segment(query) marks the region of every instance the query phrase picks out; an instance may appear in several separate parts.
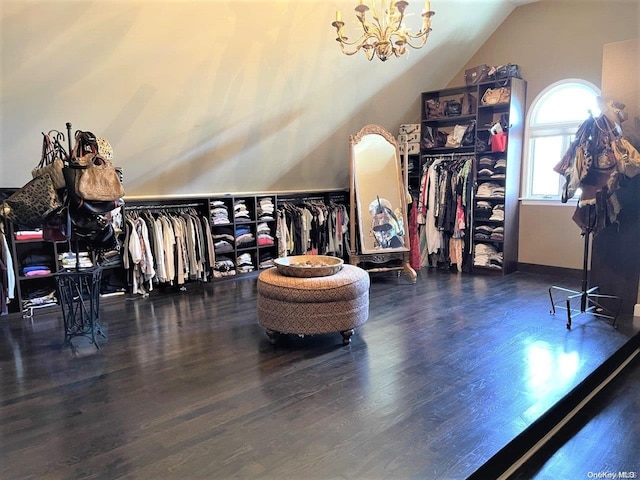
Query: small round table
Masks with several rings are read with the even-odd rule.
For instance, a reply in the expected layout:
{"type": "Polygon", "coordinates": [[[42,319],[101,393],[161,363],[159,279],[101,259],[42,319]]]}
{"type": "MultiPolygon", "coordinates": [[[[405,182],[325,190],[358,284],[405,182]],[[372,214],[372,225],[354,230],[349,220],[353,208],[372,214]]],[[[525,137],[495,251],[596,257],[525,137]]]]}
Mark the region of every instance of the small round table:
{"type": "Polygon", "coordinates": [[[257,286],[258,294],[258,322],[265,328],[271,343],[275,343],[280,334],[312,335],[338,332],[342,334],[344,345],[348,345],[355,328],[367,322],[369,311],[369,296],[370,278],[366,271],[358,267],[344,264],[341,270],[335,274],[327,276],[306,278],[291,277],[280,274],[275,266],[260,273],[257,286]]]}

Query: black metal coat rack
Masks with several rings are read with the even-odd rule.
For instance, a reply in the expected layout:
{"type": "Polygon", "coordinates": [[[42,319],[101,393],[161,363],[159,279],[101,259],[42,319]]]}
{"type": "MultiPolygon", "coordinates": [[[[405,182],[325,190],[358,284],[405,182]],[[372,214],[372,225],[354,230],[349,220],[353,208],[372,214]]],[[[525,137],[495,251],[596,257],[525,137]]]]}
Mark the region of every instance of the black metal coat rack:
{"type": "Polygon", "coordinates": [[[557,309],[567,310],[567,319],[566,328],[571,330],[572,322],[572,317],[585,313],[591,314],[597,317],[611,320],[613,328],[617,328],[617,318],[621,308],[622,302],[621,298],[613,295],[601,294],[598,286],[589,286],[589,271],[588,264],[590,256],[590,248],[595,225],[597,220],[596,205],[592,204],[580,208],[588,208],[588,221],[583,233],[584,240],[583,263],[581,286],[581,290],[575,290],[553,285],[549,289],[549,293],[551,304],[551,314],[555,315],[557,309]],[[569,294],[565,299],[554,301],[553,292],[555,290],[569,294]],[[614,302],[614,309],[610,309],[604,306],[600,301],[605,300],[614,302]],[[579,301],[579,308],[572,307],[572,302],[579,301]]]}
{"type": "MultiPolygon", "coordinates": [[[[88,338],[98,350],[100,348],[96,335],[107,338],[100,324],[99,310],[100,306],[100,287],[102,275],[102,268],[99,264],[89,268],[80,269],[79,242],[78,237],[74,233],[73,222],[69,222],[71,226],[68,242],[70,251],[72,240],[75,248],[76,265],[74,270],[58,272],[54,274],[58,299],[62,312],[65,334],[63,346],[69,346],[75,351],[72,339],[78,336],[88,338]]],[[[69,152],[70,157],[72,150],[72,123],[66,123],[69,152]]]]}

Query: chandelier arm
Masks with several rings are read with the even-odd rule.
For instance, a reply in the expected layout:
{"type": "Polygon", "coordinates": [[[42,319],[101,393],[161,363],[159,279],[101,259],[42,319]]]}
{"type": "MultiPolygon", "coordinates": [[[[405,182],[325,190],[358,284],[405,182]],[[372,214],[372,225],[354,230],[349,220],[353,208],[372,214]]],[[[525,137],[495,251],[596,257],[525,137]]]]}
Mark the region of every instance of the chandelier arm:
{"type": "MultiPolygon", "coordinates": [[[[341,50],[344,54],[349,56],[353,55],[362,49],[367,45],[366,40],[372,37],[371,35],[362,34],[356,41],[350,42],[345,37],[341,36],[336,39],[340,44],[341,50]],[[354,47],[354,50],[350,51],[344,47],[354,47]]],[[[369,56],[369,50],[366,50],[368,58],[369,56]]],[[[370,56],[369,60],[372,60],[370,56]]]]}
{"type": "Polygon", "coordinates": [[[429,35],[427,31],[427,34],[421,37],[420,36],[420,42],[414,44],[410,41],[413,40],[419,39],[419,38],[415,36],[413,36],[409,38],[403,39],[403,45],[410,47],[414,49],[419,49],[423,47],[426,43],[429,35]]]}
{"type": "Polygon", "coordinates": [[[341,49],[342,53],[348,56],[351,56],[359,52],[362,48],[364,44],[362,44],[358,46],[352,51],[350,51],[346,50],[344,44],[341,44],[341,49]]]}
{"type": "MultiPolygon", "coordinates": [[[[341,48],[344,45],[352,46],[357,45],[360,43],[364,43],[365,39],[374,36],[366,32],[362,34],[355,40],[351,42],[344,34],[343,31],[344,30],[343,26],[336,26],[337,36],[339,37],[335,39],[341,44],[341,48]]],[[[354,53],[347,53],[348,55],[352,55],[354,53]]],[[[343,48],[343,52],[346,53],[344,50],[343,48]]]]}
{"type": "Polygon", "coordinates": [[[404,35],[408,38],[415,39],[419,39],[425,37],[423,36],[428,36],[432,29],[431,29],[429,25],[425,30],[425,28],[421,29],[418,33],[414,34],[412,34],[409,32],[405,32],[404,35]]]}
{"type": "Polygon", "coordinates": [[[363,44],[359,46],[361,47],[368,38],[372,37],[372,35],[363,34],[356,40],[352,42],[348,41],[346,37],[340,37],[336,40],[342,45],[353,46],[360,44],[363,44]]]}

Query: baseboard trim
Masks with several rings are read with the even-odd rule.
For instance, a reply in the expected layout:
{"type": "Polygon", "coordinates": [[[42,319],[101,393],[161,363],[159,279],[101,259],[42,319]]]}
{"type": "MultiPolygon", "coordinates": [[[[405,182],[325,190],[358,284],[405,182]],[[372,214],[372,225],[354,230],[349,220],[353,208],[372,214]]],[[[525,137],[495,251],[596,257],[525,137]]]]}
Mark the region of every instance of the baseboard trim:
{"type": "Polygon", "coordinates": [[[518,271],[523,272],[530,273],[545,274],[556,275],[560,277],[581,278],[583,273],[581,269],[575,269],[563,267],[551,266],[534,264],[524,263],[518,263],[518,271]]]}

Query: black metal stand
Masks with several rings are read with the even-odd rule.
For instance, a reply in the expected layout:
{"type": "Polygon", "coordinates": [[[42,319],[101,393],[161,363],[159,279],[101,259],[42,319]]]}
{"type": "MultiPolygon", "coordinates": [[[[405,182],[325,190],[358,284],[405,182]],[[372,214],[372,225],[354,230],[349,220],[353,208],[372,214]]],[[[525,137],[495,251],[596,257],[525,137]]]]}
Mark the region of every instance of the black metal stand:
{"type": "Polygon", "coordinates": [[[599,286],[589,287],[588,267],[590,243],[590,239],[593,228],[589,227],[584,234],[583,270],[582,275],[581,290],[578,291],[558,286],[552,286],[548,289],[551,302],[551,314],[555,315],[557,309],[562,309],[567,311],[567,321],[566,328],[571,330],[572,320],[572,315],[576,316],[586,312],[598,317],[607,319],[612,321],[612,327],[617,328],[617,319],[621,306],[622,302],[621,298],[612,295],[598,294],[599,286]],[[569,293],[565,300],[554,301],[553,297],[552,290],[560,290],[558,291],[569,293]],[[616,302],[615,310],[611,310],[603,306],[599,301],[604,299],[611,300],[616,302]],[[571,303],[575,299],[580,299],[580,308],[572,308],[571,303]],[[565,306],[560,305],[565,302],[565,306]]]}
{"type": "Polygon", "coordinates": [[[89,338],[96,348],[100,348],[95,335],[101,335],[104,339],[106,336],[99,325],[99,313],[100,285],[102,273],[102,266],[96,266],[87,269],[55,273],[58,300],[62,309],[65,332],[63,347],[67,345],[74,347],[71,341],[74,337],[82,336],[89,338]]]}

